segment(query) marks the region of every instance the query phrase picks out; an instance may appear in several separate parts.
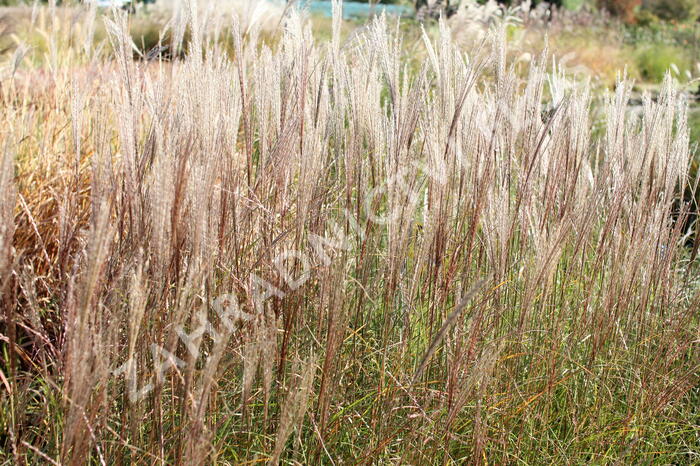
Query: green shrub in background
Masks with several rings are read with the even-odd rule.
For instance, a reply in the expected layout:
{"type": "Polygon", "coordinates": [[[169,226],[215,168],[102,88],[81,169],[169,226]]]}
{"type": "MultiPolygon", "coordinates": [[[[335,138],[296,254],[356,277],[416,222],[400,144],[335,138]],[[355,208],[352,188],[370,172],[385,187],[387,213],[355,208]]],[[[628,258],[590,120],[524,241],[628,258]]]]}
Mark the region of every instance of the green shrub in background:
{"type": "Polygon", "coordinates": [[[691,67],[690,61],[684,50],[677,46],[661,44],[651,44],[642,47],[635,53],[635,64],[641,78],[654,82],[661,82],[666,72],[670,69],[675,77],[681,81],[685,80],[685,74],[691,67]]]}
{"type": "Polygon", "coordinates": [[[659,18],[663,20],[684,22],[685,21],[693,21],[697,19],[700,14],[700,2],[697,0],[648,0],[645,4],[650,11],[659,18]]]}
{"type": "Polygon", "coordinates": [[[562,0],[562,3],[561,3],[563,7],[569,10],[576,11],[580,10],[583,6],[583,5],[587,3],[586,0],[562,0]]]}
{"type": "Polygon", "coordinates": [[[636,17],[637,21],[636,25],[645,28],[655,28],[661,23],[661,19],[648,8],[642,8],[637,12],[636,17]]]}
{"type": "MultiPolygon", "coordinates": [[[[691,145],[696,144],[700,146],[700,107],[690,113],[689,118],[690,135],[691,145]]],[[[696,158],[700,156],[700,147],[698,147],[697,149],[696,158]]]]}

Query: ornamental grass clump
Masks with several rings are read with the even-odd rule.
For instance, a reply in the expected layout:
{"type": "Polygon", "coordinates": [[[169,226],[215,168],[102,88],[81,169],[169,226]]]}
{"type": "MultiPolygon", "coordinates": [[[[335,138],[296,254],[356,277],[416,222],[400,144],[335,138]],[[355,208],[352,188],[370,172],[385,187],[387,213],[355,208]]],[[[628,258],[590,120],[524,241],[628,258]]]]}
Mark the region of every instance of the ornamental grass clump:
{"type": "Polygon", "coordinates": [[[668,76],[657,100],[646,98],[636,117],[627,110],[632,85],[622,79],[594,113],[590,84],[574,80],[542,54],[523,77],[508,58],[505,31],[496,27],[474,49],[460,49],[444,21],[419,44],[426,59],[416,66],[407,55],[397,24],[382,16],[346,38],[337,3],[330,42],[316,42],[307,20],[294,8],[285,13],[276,41],[263,41],[255,24],[244,27],[233,16],[229,48],[215,38],[195,9],[180,12],[188,21],[189,41],[182,59],[135,59],[127,15],[116,11],[103,19],[110,46],[98,54],[87,48],[53,60],[57,67],[22,68],[2,81],[0,116],[0,284],[2,288],[0,426],[0,455],[11,462],[99,463],[389,462],[393,463],[626,461],[692,462],[698,453],[698,270],[685,247],[691,199],[683,199],[690,160],[686,99],[668,76]],[[38,76],[51,86],[28,86],[38,76]]]}

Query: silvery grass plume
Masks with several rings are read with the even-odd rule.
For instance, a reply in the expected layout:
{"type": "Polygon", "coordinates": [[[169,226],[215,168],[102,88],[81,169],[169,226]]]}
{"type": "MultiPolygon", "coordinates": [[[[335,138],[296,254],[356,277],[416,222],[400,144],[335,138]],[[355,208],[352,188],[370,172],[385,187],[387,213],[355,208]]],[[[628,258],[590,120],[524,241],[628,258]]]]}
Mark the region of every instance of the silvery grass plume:
{"type": "Polygon", "coordinates": [[[187,18],[191,16],[195,7],[198,16],[215,32],[218,28],[231,25],[232,18],[236,17],[245,32],[249,31],[254,26],[268,32],[274,31],[278,26],[285,11],[284,6],[277,2],[266,0],[216,0],[204,2],[199,2],[188,0],[158,0],[152,3],[144,5],[144,13],[152,17],[160,19],[162,23],[172,21],[175,31],[182,31],[180,35],[184,34],[184,30],[187,26],[187,18]]]}
{"type": "MultiPolygon", "coordinates": [[[[11,273],[13,266],[13,238],[15,225],[13,207],[16,203],[16,190],[13,178],[13,156],[10,151],[10,147],[6,146],[3,150],[2,163],[2,174],[0,174],[0,195],[2,199],[2,209],[0,213],[0,287],[3,296],[7,296],[11,273]]],[[[11,306],[9,302],[4,305],[11,306]]]]}

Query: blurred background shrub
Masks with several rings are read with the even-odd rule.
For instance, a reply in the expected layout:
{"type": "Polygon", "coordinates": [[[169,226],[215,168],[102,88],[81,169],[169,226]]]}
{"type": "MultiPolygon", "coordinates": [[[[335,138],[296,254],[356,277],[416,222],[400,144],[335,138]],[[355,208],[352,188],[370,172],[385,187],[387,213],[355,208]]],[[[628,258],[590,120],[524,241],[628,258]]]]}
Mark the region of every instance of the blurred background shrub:
{"type": "Polygon", "coordinates": [[[697,20],[700,13],[700,2],[697,0],[645,0],[640,14],[652,15],[661,20],[682,22],[685,21],[693,21],[697,20]]]}

